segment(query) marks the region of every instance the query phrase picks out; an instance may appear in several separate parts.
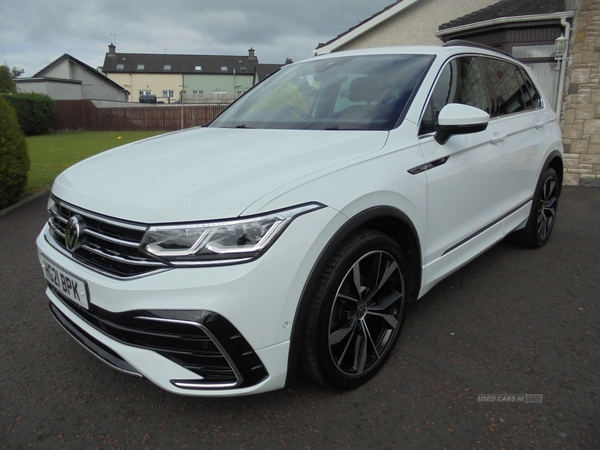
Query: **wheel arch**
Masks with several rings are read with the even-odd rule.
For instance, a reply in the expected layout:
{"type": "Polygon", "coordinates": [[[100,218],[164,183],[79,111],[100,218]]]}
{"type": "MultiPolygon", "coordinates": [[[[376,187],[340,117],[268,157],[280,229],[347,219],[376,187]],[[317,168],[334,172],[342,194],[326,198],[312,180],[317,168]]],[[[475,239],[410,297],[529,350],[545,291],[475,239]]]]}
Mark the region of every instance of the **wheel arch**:
{"type": "Polygon", "coordinates": [[[546,159],[538,178],[542,176],[548,168],[553,168],[556,172],[559,179],[559,194],[561,189],[563,181],[563,174],[564,168],[562,155],[560,151],[554,149],[546,159]]]}
{"type": "Polygon", "coordinates": [[[421,247],[418,234],[414,225],[407,215],[395,208],[387,206],[380,206],[367,209],[348,220],[336,233],[321,252],[306,281],[296,310],[291,333],[286,384],[294,380],[298,371],[304,333],[304,324],[309,309],[311,296],[314,295],[314,290],[326,264],[344,240],[359,229],[370,229],[382,232],[388,235],[398,243],[405,254],[410,272],[408,281],[409,299],[416,300],[422,281],[421,247]]]}

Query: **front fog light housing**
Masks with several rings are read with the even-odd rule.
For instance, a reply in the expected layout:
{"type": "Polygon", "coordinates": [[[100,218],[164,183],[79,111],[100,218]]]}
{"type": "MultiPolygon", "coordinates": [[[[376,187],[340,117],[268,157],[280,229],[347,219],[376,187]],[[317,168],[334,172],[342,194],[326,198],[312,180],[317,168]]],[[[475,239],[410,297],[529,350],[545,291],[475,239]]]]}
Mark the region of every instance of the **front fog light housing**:
{"type": "Polygon", "coordinates": [[[190,265],[241,262],[256,258],[265,251],[277,238],[292,220],[301,215],[322,208],[323,204],[312,203],[245,219],[225,220],[215,222],[152,226],[148,228],[141,243],[141,251],[160,259],[168,261],[175,265],[190,265]]]}

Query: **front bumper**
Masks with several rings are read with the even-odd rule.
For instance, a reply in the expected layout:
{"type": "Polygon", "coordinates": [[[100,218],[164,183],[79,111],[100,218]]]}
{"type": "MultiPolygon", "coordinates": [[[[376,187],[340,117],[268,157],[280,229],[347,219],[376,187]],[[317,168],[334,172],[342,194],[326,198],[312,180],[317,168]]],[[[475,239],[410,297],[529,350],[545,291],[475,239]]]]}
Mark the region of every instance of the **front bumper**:
{"type": "MultiPolygon", "coordinates": [[[[75,306],[55,288],[49,287],[52,294],[70,311],[92,327],[127,345],[151,350],[194,373],[194,377],[189,379],[175,379],[169,380],[174,386],[189,389],[226,389],[250,387],[258,384],[266,379],[268,374],[260,359],[234,326],[225,319],[217,314],[204,311],[134,311],[114,315],[91,304],[90,310],[75,306]]],[[[136,375],[140,375],[131,364],[90,335],[67,317],[54,303],[50,302],[50,311],[58,322],[81,344],[106,363],[121,371],[136,375]]]]}
{"type": "MultiPolygon", "coordinates": [[[[78,342],[95,356],[110,366],[127,374],[146,377],[159,386],[170,392],[187,395],[218,396],[251,394],[281,388],[285,383],[285,370],[275,373],[282,361],[287,361],[289,341],[256,351],[251,350],[234,355],[237,361],[228,353],[213,352],[213,358],[226,361],[219,366],[219,361],[214,361],[210,364],[202,363],[202,354],[182,351],[178,356],[183,359],[174,358],[163,348],[147,348],[118,341],[92,326],[52,289],[48,288],[46,293],[50,299],[50,311],[62,327],[78,342]],[[241,359],[246,359],[249,364],[239,365],[241,359]],[[219,370],[223,372],[219,378],[214,376],[219,370]],[[198,363],[196,367],[192,365],[194,356],[198,363]],[[268,373],[267,367],[271,368],[272,374],[268,373]],[[187,364],[181,361],[187,357],[187,364]],[[206,375],[209,370],[213,373],[206,375]],[[258,364],[251,365],[252,361],[258,364]]],[[[205,359],[210,357],[204,351],[205,359]]],[[[211,343],[219,341],[204,340],[211,343]]]]}
{"type": "Polygon", "coordinates": [[[326,208],[296,219],[267,253],[255,261],[243,264],[219,267],[184,268],[168,270],[143,277],[125,280],[108,277],[77,263],[64,251],[53,244],[46,226],[37,239],[39,254],[85,282],[89,293],[89,310],[76,304],[50,284],[46,292],[50,300],[50,310],[59,323],[81,344],[104,362],[121,371],[145,377],[169,392],[187,395],[210,396],[244,395],[282,388],[286,381],[291,331],[302,290],[325,239],[321,235],[335,216],[335,212],[326,208]]]}

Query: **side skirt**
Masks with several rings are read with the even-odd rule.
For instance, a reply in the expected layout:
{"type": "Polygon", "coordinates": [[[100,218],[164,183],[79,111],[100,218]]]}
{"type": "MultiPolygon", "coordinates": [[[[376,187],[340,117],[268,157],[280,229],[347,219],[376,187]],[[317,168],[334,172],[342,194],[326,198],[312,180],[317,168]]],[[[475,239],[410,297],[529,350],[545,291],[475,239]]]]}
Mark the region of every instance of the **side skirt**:
{"type": "Polygon", "coordinates": [[[529,199],[489,224],[473,233],[464,239],[445,250],[442,255],[424,267],[424,282],[419,295],[421,297],[440,281],[471,261],[500,241],[509,234],[523,225],[527,221],[533,200],[529,199]]]}

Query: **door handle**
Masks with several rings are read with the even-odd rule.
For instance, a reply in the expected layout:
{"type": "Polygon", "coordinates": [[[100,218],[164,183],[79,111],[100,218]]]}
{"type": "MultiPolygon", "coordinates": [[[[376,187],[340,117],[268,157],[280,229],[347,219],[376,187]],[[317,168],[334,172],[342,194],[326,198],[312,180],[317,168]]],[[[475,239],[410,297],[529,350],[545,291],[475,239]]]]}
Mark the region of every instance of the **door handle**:
{"type": "Polygon", "coordinates": [[[537,130],[541,130],[545,126],[545,122],[544,121],[540,121],[536,123],[535,127],[537,130]]]}
{"type": "Polygon", "coordinates": [[[506,135],[501,133],[495,132],[491,140],[491,144],[495,145],[501,143],[505,140],[506,136],[506,135]]]}

